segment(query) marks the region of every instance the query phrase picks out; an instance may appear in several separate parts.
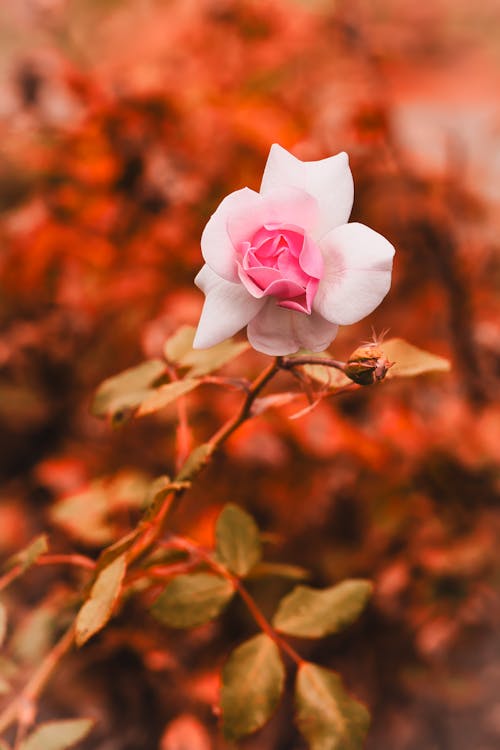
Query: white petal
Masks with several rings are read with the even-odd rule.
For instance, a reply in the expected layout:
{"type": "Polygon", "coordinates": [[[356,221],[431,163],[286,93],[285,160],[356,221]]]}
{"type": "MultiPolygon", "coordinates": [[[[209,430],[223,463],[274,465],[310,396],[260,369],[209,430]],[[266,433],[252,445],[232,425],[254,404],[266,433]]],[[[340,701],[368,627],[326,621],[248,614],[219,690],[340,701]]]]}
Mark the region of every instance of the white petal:
{"type": "Polygon", "coordinates": [[[394,248],[383,236],[362,224],[350,223],[334,229],[320,243],[324,261],[324,271],[313,304],[313,309],[329,321],[342,325],[347,325],[357,322],[372,312],[381,302],[390,288],[394,248]]]}
{"type": "Polygon", "coordinates": [[[322,160],[305,162],[301,161],[277,144],[273,144],[270,151],[263,175],[260,192],[265,195],[270,191],[280,187],[291,186],[304,190],[317,200],[320,211],[319,219],[313,233],[313,238],[320,239],[334,228],[347,222],[351,213],[354,194],[353,180],[348,161],[348,155],[344,152],[322,160]]]}
{"type": "Polygon", "coordinates": [[[238,277],[234,245],[228,233],[228,224],[229,218],[235,215],[247,214],[251,216],[260,209],[262,198],[260,194],[247,188],[233,192],[225,197],[212,215],[204,229],[201,239],[202,255],[207,264],[220,276],[228,281],[237,281],[238,277]]]}
{"type": "Polygon", "coordinates": [[[205,293],[206,297],[193,345],[194,349],[202,349],[211,347],[227,339],[243,328],[259,311],[266,301],[253,298],[240,283],[232,283],[220,278],[205,264],[195,279],[195,284],[205,293]]]}
{"type": "Polygon", "coordinates": [[[266,354],[277,356],[291,354],[303,348],[313,351],[324,351],[336,336],[338,326],[325,320],[318,314],[314,312],[310,315],[278,307],[275,299],[269,297],[263,308],[250,322],[247,329],[248,339],[253,348],[266,354]]]}

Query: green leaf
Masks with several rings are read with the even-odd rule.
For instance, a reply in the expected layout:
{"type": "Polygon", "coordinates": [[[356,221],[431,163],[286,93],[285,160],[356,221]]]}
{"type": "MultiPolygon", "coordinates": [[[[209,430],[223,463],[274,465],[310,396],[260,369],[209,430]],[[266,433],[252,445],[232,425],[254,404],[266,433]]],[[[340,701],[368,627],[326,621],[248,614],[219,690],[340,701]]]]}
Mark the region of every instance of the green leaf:
{"type": "Polygon", "coordinates": [[[261,545],[258,528],[253,518],[239,507],[233,504],[228,504],[223,509],[218,518],[216,526],[216,553],[219,560],[232,572],[239,576],[244,576],[261,559],[261,545]]]}
{"type": "Polygon", "coordinates": [[[6,635],[7,629],[7,611],[5,605],[0,601],[0,648],[4,641],[6,635]]]}
{"type": "Polygon", "coordinates": [[[116,537],[116,527],[112,520],[112,514],[130,508],[141,509],[146,506],[150,484],[149,479],[142,473],[129,470],[120,472],[114,476],[97,479],[84,488],[72,494],[63,497],[50,508],[51,520],[77,539],[92,545],[106,544],[116,537]]]}
{"type": "Polygon", "coordinates": [[[91,406],[91,412],[94,416],[101,417],[112,416],[124,410],[136,408],[150,393],[151,386],[165,371],[165,363],[158,359],[153,359],[140,364],[106,380],[99,386],[91,406]]]}
{"type": "MultiPolygon", "coordinates": [[[[303,366],[304,371],[314,380],[330,390],[335,390],[350,385],[352,381],[341,371],[335,368],[329,366],[318,364],[313,365],[307,365],[303,366]]],[[[327,352],[326,355],[330,356],[327,352]]]]}
{"type": "Polygon", "coordinates": [[[235,342],[230,339],[210,348],[201,350],[191,350],[182,357],[179,363],[182,366],[189,367],[187,377],[200,377],[221,368],[225,364],[232,360],[248,349],[250,345],[246,342],[235,342]]]}
{"type": "Polygon", "coordinates": [[[60,596],[55,596],[54,599],[49,599],[35,608],[31,608],[14,630],[10,643],[10,651],[15,657],[17,661],[26,664],[36,664],[40,662],[50,649],[54,641],[57,629],[57,622],[64,604],[60,596]]]}
{"type": "Polygon", "coordinates": [[[200,381],[192,379],[185,379],[176,381],[163,385],[156,389],[151,391],[140,403],[135,416],[142,416],[156,412],[178,399],[181,396],[191,391],[199,385],[200,381]]]}
{"type": "Polygon", "coordinates": [[[180,363],[185,356],[192,351],[192,346],[196,330],[194,327],[186,325],[178,329],[166,342],[164,348],[164,354],[167,361],[175,364],[180,363]]]}
{"type": "Polygon", "coordinates": [[[387,374],[387,378],[400,377],[408,377],[431,372],[448,372],[451,368],[451,364],[447,359],[420,349],[399,338],[395,338],[384,342],[379,346],[388,360],[395,363],[389,370],[387,374]]]}
{"type": "Polygon", "coordinates": [[[370,724],[370,717],[367,709],[348,694],[343,687],[341,679],[336,673],[309,663],[304,663],[299,667],[296,680],[295,700],[296,704],[296,721],[300,731],[309,743],[310,750],[361,750],[370,724]]]}
{"type": "Polygon", "coordinates": [[[247,577],[254,579],[270,576],[294,580],[304,580],[310,577],[309,571],[299,566],[284,563],[264,562],[258,562],[252,569],[247,577]]]}
{"type": "Polygon", "coordinates": [[[278,648],[272,639],[263,633],[247,641],[234,650],[226,662],[222,672],[221,704],[224,736],[229,740],[234,740],[254,732],[267,722],[276,708],[283,691],[285,672],[278,648]]]}
{"type": "Polygon", "coordinates": [[[76,619],[76,642],[78,646],[83,645],[89,638],[100,630],[110,619],[114,606],[119,596],[123,579],[126,571],[126,556],[122,554],[106,567],[100,571],[91,589],[89,597],[85,602],[79,612],[76,619]]]}
{"type": "Polygon", "coordinates": [[[192,573],[178,576],[169,583],[152,607],[152,613],[160,622],[171,627],[179,628],[194,627],[214,619],[222,610],[232,597],[234,593],[234,587],[230,581],[220,576],[208,573],[192,573]]]}
{"type": "Polygon", "coordinates": [[[28,546],[8,559],[2,568],[7,571],[19,565],[22,567],[20,572],[24,572],[35,563],[39,556],[47,552],[48,548],[48,542],[46,534],[42,534],[34,539],[28,546]]]}
{"type": "Polygon", "coordinates": [[[72,720],[64,720],[47,722],[38,727],[21,743],[20,750],[66,750],[72,747],[88,735],[94,724],[94,720],[90,719],[76,719],[72,720]]]}
{"type": "Polygon", "coordinates": [[[372,590],[372,585],[369,581],[352,579],[344,581],[338,585],[322,590],[315,589],[307,586],[298,586],[290,593],[282,599],[273,619],[273,624],[276,629],[284,633],[295,636],[313,638],[319,638],[340,631],[357,619],[367,602],[372,590]]]}
{"type": "Polygon", "coordinates": [[[210,443],[205,443],[198,446],[191,452],[175,478],[175,482],[178,482],[190,480],[197,475],[207,462],[214,450],[214,446],[210,443]]]}

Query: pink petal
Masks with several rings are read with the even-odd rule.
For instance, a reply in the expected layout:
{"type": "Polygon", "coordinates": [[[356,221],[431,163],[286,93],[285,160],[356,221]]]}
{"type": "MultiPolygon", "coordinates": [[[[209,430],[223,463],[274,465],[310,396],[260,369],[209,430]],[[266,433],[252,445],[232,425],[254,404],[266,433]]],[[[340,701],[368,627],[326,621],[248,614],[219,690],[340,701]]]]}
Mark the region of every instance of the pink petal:
{"type": "Polygon", "coordinates": [[[244,188],[226,196],[212,215],[204,229],[201,239],[201,246],[203,258],[213,271],[226,280],[234,282],[238,279],[236,262],[235,247],[228,233],[228,223],[229,217],[235,214],[247,212],[250,216],[259,209],[262,202],[262,197],[254,191],[244,188]]]}
{"type": "Polygon", "coordinates": [[[253,348],[266,354],[277,356],[291,354],[303,348],[318,352],[325,349],[335,337],[338,329],[337,325],[330,323],[314,312],[310,315],[278,307],[275,300],[270,298],[262,309],[248,324],[247,333],[249,341],[253,348]]]}
{"type": "Polygon", "coordinates": [[[227,217],[227,230],[234,247],[239,247],[242,242],[250,241],[258,230],[265,226],[274,225],[293,225],[307,231],[317,224],[318,218],[318,208],[316,200],[304,191],[293,187],[283,187],[275,190],[271,190],[264,196],[249,190],[244,199],[238,203],[234,202],[227,217]],[[248,192],[252,195],[251,204],[249,199],[248,192]]]}
{"type": "Polygon", "coordinates": [[[381,235],[360,223],[349,223],[337,228],[329,233],[320,243],[324,259],[324,271],[313,304],[313,309],[329,321],[342,325],[347,325],[357,322],[372,312],[381,302],[390,288],[392,263],[395,248],[381,235]]]}
{"type": "Polygon", "coordinates": [[[241,284],[228,282],[216,274],[205,264],[195,279],[195,284],[205,293],[206,297],[193,345],[194,349],[204,349],[215,345],[225,340],[243,328],[259,311],[266,302],[252,297],[241,284]]]}
{"type": "Polygon", "coordinates": [[[352,209],[354,191],[352,175],[349,167],[347,154],[343,152],[322,160],[305,162],[301,161],[277,144],[273,144],[271,148],[263,175],[260,192],[265,196],[271,191],[281,187],[292,186],[303,190],[316,198],[319,208],[319,219],[312,233],[313,238],[320,239],[334,228],[347,222],[352,209]]]}

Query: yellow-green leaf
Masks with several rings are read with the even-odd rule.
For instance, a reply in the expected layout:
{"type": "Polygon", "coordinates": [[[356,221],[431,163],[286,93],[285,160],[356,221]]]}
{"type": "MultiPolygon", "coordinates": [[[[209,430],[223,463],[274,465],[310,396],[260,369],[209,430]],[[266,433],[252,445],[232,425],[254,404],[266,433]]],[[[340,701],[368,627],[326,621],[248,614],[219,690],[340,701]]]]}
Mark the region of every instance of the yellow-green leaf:
{"type": "Polygon", "coordinates": [[[72,747],[86,737],[93,727],[94,719],[84,719],[64,720],[47,722],[38,727],[21,743],[20,750],[66,750],[72,747]]]}
{"type": "Polygon", "coordinates": [[[156,389],[151,391],[140,403],[135,416],[142,416],[156,412],[178,399],[181,396],[186,394],[191,391],[199,385],[200,381],[192,379],[185,379],[176,381],[163,385],[156,389]]]}
{"type": "Polygon", "coordinates": [[[192,346],[196,330],[193,326],[184,325],[175,332],[166,342],[164,348],[164,354],[166,359],[172,363],[180,363],[187,354],[192,351],[192,346]]]}
{"type": "Polygon", "coordinates": [[[234,740],[252,733],[264,725],[269,719],[277,706],[283,691],[285,672],[278,648],[272,639],[263,633],[247,641],[234,650],[226,662],[222,672],[221,704],[224,736],[229,740],[234,740]]]}
{"type": "Polygon", "coordinates": [[[182,366],[189,368],[187,375],[189,377],[200,377],[221,368],[225,364],[234,359],[249,348],[248,342],[235,342],[230,339],[210,348],[201,350],[196,350],[192,349],[183,356],[178,363],[182,366]]]}
{"type": "Polygon", "coordinates": [[[228,504],[223,509],[218,518],[216,526],[216,553],[219,560],[231,571],[240,577],[246,575],[261,558],[261,545],[258,528],[254,520],[250,515],[234,504],[228,504]]]}
{"type": "Polygon", "coordinates": [[[94,416],[101,417],[111,416],[123,410],[136,408],[148,395],[152,385],[165,371],[165,363],[158,359],[153,359],[140,364],[106,380],[99,386],[91,406],[91,412],[94,416]]]}
{"type": "Polygon", "coordinates": [[[91,589],[90,594],[77,615],[76,622],[76,642],[78,646],[83,645],[89,638],[100,630],[109,620],[121,590],[122,583],[126,569],[126,559],[124,553],[100,571],[91,589]]]}
{"type": "Polygon", "coordinates": [[[203,443],[196,447],[190,454],[181,468],[175,479],[176,482],[191,480],[203,467],[208,461],[214,450],[214,446],[210,443],[203,443]]]}
{"type": "Polygon", "coordinates": [[[42,534],[34,539],[28,546],[8,559],[4,565],[4,570],[9,570],[19,565],[21,566],[21,572],[24,572],[35,563],[39,556],[47,552],[48,548],[48,542],[46,534],[42,534]]]}
{"type": "Polygon", "coordinates": [[[320,590],[305,586],[298,586],[289,594],[282,599],[273,620],[274,627],[281,632],[300,637],[317,638],[340,631],[357,619],[367,602],[372,591],[372,585],[369,581],[352,579],[326,589],[320,590]]]}
{"type": "Polygon", "coordinates": [[[142,473],[130,470],[120,472],[115,476],[96,479],[86,487],[74,493],[61,498],[50,510],[51,520],[63,528],[74,537],[88,544],[97,545],[106,544],[116,537],[116,531],[111,519],[112,514],[127,508],[135,508],[140,509],[146,506],[150,483],[149,479],[142,473]]]}
{"type": "Polygon", "coordinates": [[[451,365],[448,359],[420,349],[412,345],[400,338],[395,338],[384,342],[379,346],[388,360],[395,363],[389,370],[387,374],[387,378],[400,377],[408,377],[431,372],[446,372],[451,369],[451,365]]]}
{"type": "Polygon", "coordinates": [[[207,573],[194,573],[177,576],[169,583],[152,607],[152,613],[160,622],[171,627],[179,628],[194,627],[214,619],[222,610],[233,596],[234,588],[230,581],[220,576],[207,573]]]}
{"type": "Polygon", "coordinates": [[[29,610],[13,632],[10,644],[10,650],[18,662],[25,664],[38,664],[50,649],[53,643],[56,634],[58,617],[64,604],[60,596],[56,595],[53,600],[48,600],[29,610]]]}
{"type": "Polygon", "coordinates": [[[361,750],[370,724],[370,716],[366,708],[354,699],[345,691],[340,678],[336,673],[309,663],[304,663],[298,668],[295,693],[296,721],[299,729],[308,742],[310,750],[361,750]]]}
{"type": "Polygon", "coordinates": [[[307,374],[314,380],[330,390],[335,390],[351,384],[351,380],[341,371],[335,368],[319,364],[312,365],[305,365],[303,368],[307,374]]]}

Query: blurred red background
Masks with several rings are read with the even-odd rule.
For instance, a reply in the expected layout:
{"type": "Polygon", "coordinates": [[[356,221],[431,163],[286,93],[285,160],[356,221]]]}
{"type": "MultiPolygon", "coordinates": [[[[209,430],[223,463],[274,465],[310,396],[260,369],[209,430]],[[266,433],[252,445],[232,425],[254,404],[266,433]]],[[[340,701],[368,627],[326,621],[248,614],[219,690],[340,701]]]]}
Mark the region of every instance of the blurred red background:
{"type": "MultiPolygon", "coordinates": [[[[357,625],[344,635],[301,645],[305,655],[342,672],[348,685],[374,711],[369,750],[494,750],[500,743],[498,468],[500,445],[497,392],[500,333],[497,311],[500,174],[500,13],[494,1],[440,0],[431,5],[400,0],[345,2],[282,0],[7,0],[0,9],[0,423],[0,554],[7,556],[46,529],[54,548],[97,554],[100,543],[57,526],[52,509],[57,500],[119,470],[152,476],[173,471],[174,412],[167,411],[114,431],[88,414],[91,396],[102,379],[161,351],[165,338],[183,323],[196,323],[203,297],[191,282],[200,265],[199,238],[206,220],[224,195],[245,185],[257,189],[269,146],[276,141],[303,159],[321,158],[345,149],[350,155],[356,191],[353,217],[384,233],[397,248],[393,289],[371,319],[341,331],[332,349],[340,360],[371,334],[370,325],[452,359],[453,373],[385,384],[325,402],[301,420],[289,420],[290,409],[276,410],[239,430],[176,515],[177,529],[209,541],[215,516],[224,501],[241,503],[277,538],[272,555],[311,568],[314,582],[326,585],[351,575],[372,577],[376,586],[373,604],[357,625]]],[[[226,747],[217,735],[214,712],[218,669],[228,649],[242,640],[253,626],[237,604],[217,623],[183,635],[162,630],[131,601],[111,627],[64,663],[40,705],[40,718],[93,714],[100,722],[87,747],[102,750],[176,750],[182,732],[191,732],[190,750],[226,747]]],[[[13,637],[7,650],[20,666],[20,683],[52,638],[53,617],[78,583],[70,574],[46,569],[32,573],[9,593],[13,637]]],[[[237,403],[208,386],[189,398],[194,435],[203,441],[237,403]]],[[[249,749],[298,750],[304,746],[291,726],[289,701],[264,731],[240,745],[249,749]]],[[[272,583],[255,592],[269,612],[285,585],[272,583]]],[[[252,353],[231,367],[258,373],[266,358],[252,353]]],[[[131,521],[123,512],[110,532],[110,539],[131,521]]]]}

